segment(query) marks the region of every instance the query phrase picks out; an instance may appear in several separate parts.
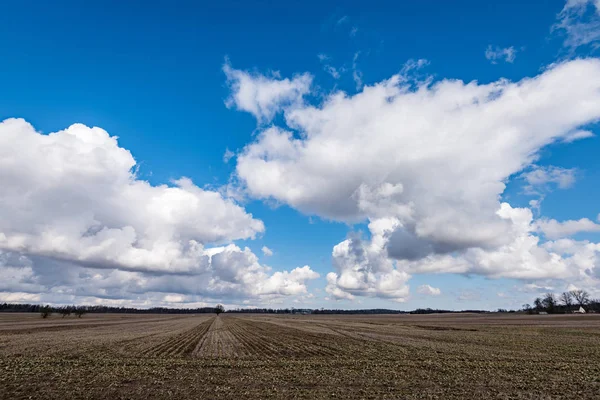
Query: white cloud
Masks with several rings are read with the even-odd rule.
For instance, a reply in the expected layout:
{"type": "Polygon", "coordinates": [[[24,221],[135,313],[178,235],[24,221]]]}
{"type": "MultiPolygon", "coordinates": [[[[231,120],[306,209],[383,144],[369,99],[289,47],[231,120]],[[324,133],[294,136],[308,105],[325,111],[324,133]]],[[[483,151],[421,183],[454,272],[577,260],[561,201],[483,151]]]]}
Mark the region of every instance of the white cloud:
{"type": "Polygon", "coordinates": [[[273,251],[269,248],[267,246],[263,246],[261,250],[265,256],[271,256],[273,255],[273,251]]]}
{"type": "Polygon", "coordinates": [[[328,73],[330,75],[335,79],[339,79],[341,75],[342,74],[340,73],[344,71],[344,67],[339,69],[334,67],[328,62],[332,59],[331,58],[325,54],[318,54],[319,61],[322,63],[324,71],[328,73]]]}
{"type": "Polygon", "coordinates": [[[185,297],[181,295],[165,295],[163,299],[164,299],[165,302],[172,303],[181,303],[185,302],[185,297]]]}
{"type": "Polygon", "coordinates": [[[586,240],[578,241],[570,239],[561,239],[554,241],[550,241],[543,244],[544,249],[561,255],[565,263],[571,272],[565,280],[580,287],[592,289],[593,292],[598,293],[600,274],[600,243],[593,243],[586,240]]]}
{"type": "Polygon", "coordinates": [[[0,301],[8,303],[38,303],[42,297],[38,294],[35,294],[18,292],[0,292],[0,301]]]}
{"type": "Polygon", "coordinates": [[[540,285],[533,283],[529,283],[531,284],[524,284],[521,290],[525,292],[532,293],[539,293],[552,292],[556,289],[552,286],[548,286],[540,285]]]}
{"type": "Polygon", "coordinates": [[[227,243],[233,240],[252,238],[264,231],[264,225],[232,200],[215,191],[201,189],[186,178],[177,179],[172,186],[151,184],[138,178],[135,172],[136,163],[130,152],[118,145],[117,139],[101,129],[75,124],[65,130],[46,135],[38,133],[25,120],[9,119],[0,123],[0,222],[0,292],[6,301],[84,302],[104,299],[150,305],[181,301],[200,301],[204,298],[218,299],[243,298],[263,299],[306,294],[305,281],[319,276],[307,266],[290,271],[274,272],[258,263],[258,259],[248,248],[242,249],[232,244],[222,247],[206,247],[212,244],[227,243]]]}
{"type": "Polygon", "coordinates": [[[578,290],[580,289],[576,286],[572,284],[569,284],[567,288],[567,291],[571,291],[578,290]]]}
{"type": "Polygon", "coordinates": [[[234,245],[229,245],[219,252],[211,256],[211,266],[213,273],[213,278],[209,283],[208,288],[209,294],[218,293],[228,294],[237,293],[241,296],[248,296],[252,297],[265,296],[295,295],[308,293],[304,281],[318,278],[319,274],[311,270],[308,265],[291,271],[275,272],[268,276],[269,268],[259,265],[258,258],[247,247],[243,250],[234,245]]]}
{"type": "Polygon", "coordinates": [[[471,247],[457,254],[433,254],[418,260],[402,261],[404,268],[413,273],[437,273],[448,272],[464,274],[473,274],[496,278],[533,279],[564,278],[573,273],[570,265],[557,253],[539,246],[539,238],[531,233],[536,229],[532,224],[533,220],[531,210],[524,208],[513,208],[507,203],[503,203],[498,213],[499,217],[510,222],[511,232],[504,233],[510,240],[505,244],[489,248],[471,247]]]}
{"type": "Polygon", "coordinates": [[[334,67],[330,65],[324,65],[324,70],[335,79],[339,79],[340,77],[340,72],[334,67]]]}
{"type": "Polygon", "coordinates": [[[552,31],[562,33],[565,37],[563,45],[573,51],[582,46],[590,45],[596,48],[600,37],[600,1],[596,0],[567,0],[565,6],[557,16],[557,23],[552,27],[552,31]]]}
{"type": "Polygon", "coordinates": [[[123,302],[146,299],[146,306],[159,305],[163,303],[188,303],[214,299],[219,301],[226,300],[241,302],[242,299],[251,299],[258,303],[288,296],[303,296],[307,294],[306,281],[316,279],[320,275],[306,266],[296,268],[291,271],[281,271],[271,272],[270,268],[258,263],[258,258],[247,248],[242,249],[235,245],[206,249],[203,253],[204,268],[191,274],[169,274],[151,273],[94,268],[45,258],[20,256],[20,261],[14,265],[15,258],[14,253],[0,253],[0,292],[7,292],[41,294],[43,300],[49,302],[79,303],[89,299],[106,299],[123,302]]]}
{"type": "Polygon", "coordinates": [[[573,168],[569,169],[555,166],[541,166],[533,165],[531,169],[521,174],[521,177],[527,182],[527,186],[525,188],[526,193],[533,194],[541,194],[550,191],[553,184],[560,189],[566,189],[572,187],[576,180],[577,169],[573,168]]]}
{"type": "Polygon", "coordinates": [[[490,44],[486,49],[485,54],[486,59],[490,60],[492,64],[496,64],[500,59],[508,63],[513,63],[516,57],[517,50],[512,46],[506,48],[502,48],[497,46],[493,48],[490,44]]]}
{"type": "Polygon", "coordinates": [[[369,263],[373,265],[388,265],[408,274],[427,273],[451,273],[471,275],[475,274],[492,278],[508,278],[528,280],[553,279],[563,279],[593,274],[595,266],[590,266],[589,262],[582,264],[576,259],[553,247],[548,242],[541,246],[538,237],[534,235],[536,227],[533,223],[532,213],[529,209],[513,208],[504,202],[498,212],[499,217],[510,222],[511,230],[505,234],[509,240],[506,244],[485,248],[475,246],[450,252],[435,248],[436,243],[415,237],[405,237],[398,243],[394,243],[399,232],[394,225],[389,225],[384,231],[370,224],[372,235],[371,243],[362,243],[363,247],[371,250],[369,263]],[[391,260],[388,256],[401,258],[397,261],[391,260]]]}
{"type": "Polygon", "coordinates": [[[305,281],[318,278],[318,274],[306,266],[289,271],[274,271],[258,263],[258,259],[248,248],[242,249],[232,244],[221,247],[208,247],[212,244],[228,243],[237,239],[250,239],[264,231],[264,225],[232,200],[215,191],[201,189],[186,178],[177,179],[171,186],[150,184],[136,176],[136,162],[129,151],[119,146],[117,140],[102,129],[76,124],[62,131],[43,135],[22,119],[9,119],[0,123],[0,223],[0,299],[7,301],[38,301],[67,304],[97,302],[143,306],[165,305],[170,303],[205,304],[204,300],[251,299],[258,303],[288,296],[304,296],[307,292],[305,281]]]}
{"type": "Polygon", "coordinates": [[[307,73],[295,76],[291,80],[287,78],[283,79],[269,78],[260,74],[255,74],[245,71],[233,69],[227,61],[222,68],[227,77],[227,82],[231,90],[231,96],[227,99],[226,104],[229,108],[235,106],[237,109],[251,113],[260,123],[266,123],[272,120],[274,116],[285,108],[302,102],[302,97],[310,92],[313,77],[307,73]]]}
{"type": "Polygon", "coordinates": [[[595,136],[591,131],[585,130],[575,130],[566,136],[563,140],[564,143],[570,143],[577,140],[593,137],[595,136]]]}
{"type": "MultiPolygon", "coordinates": [[[[553,166],[544,166],[532,165],[531,168],[520,174],[520,178],[527,182],[523,187],[524,194],[538,196],[538,198],[530,200],[529,205],[539,215],[541,211],[541,205],[547,195],[556,189],[567,189],[573,186],[577,178],[579,171],[575,168],[565,168],[553,166]]],[[[589,136],[577,134],[584,131],[576,131],[575,134],[571,133],[567,134],[566,138],[561,141],[564,143],[569,143],[575,140],[589,137],[589,136]]]]}
{"type": "Polygon", "coordinates": [[[289,110],[286,117],[289,125],[302,133],[296,136],[284,128],[272,127],[263,131],[238,157],[236,171],[250,195],[259,198],[272,198],[305,212],[340,221],[353,222],[383,215],[400,218],[404,227],[419,236],[453,244],[459,236],[462,242],[476,244],[498,241],[498,233],[509,229],[509,225],[495,214],[499,207],[498,196],[504,191],[506,179],[532,163],[541,148],[567,135],[576,128],[600,117],[600,95],[599,91],[600,63],[596,60],[579,60],[554,67],[536,78],[514,83],[501,81],[486,85],[446,80],[431,85],[423,84],[414,91],[405,86],[399,75],[352,96],[336,92],[319,107],[303,106],[289,110]]]}
{"type": "Polygon", "coordinates": [[[481,298],[481,293],[477,291],[467,290],[461,292],[457,298],[458,301],[479,301],[481,298]]]}
{"type": "Polygon", "coordinates": [[[136,163],[129,151],[118,146],[117,139],[101,129],[75,124],[65,130],[47,135],[39,134],[29,123],[19,119],[8,119],[0,124],[0,185],[3,189],[0,195],[0,249],[26,254],[50,257],[80,264],[132,270],[174,272],[192,272],[203,268],[203,249],[205,244],[227,242],[238,239],[252,238],[265,229],[262,221],[255,219],[232,200],[223,197],[220,193],[199,188],[186,178],[177,179],[172,186],[155,186],[137,178],[134,171],[136,163]]]}
{"type": "MultiPolygon", "coordinates": [[[[368,220],[373,224],[387,224],[389,228],[371,230],[371,239],[348,239],[333,248],[335,272],[328,275],[328,293],[337,298],[370,295],[403,299],[409,273],[426,271],[467,273],[524,279],[563,277],[580,268],[560,255],[540,247],[530,210],[514,208],[499,201],[509,178],[531,167],[543,147],[553,143],[571,140],[581,127],[600,119],[600,60],[582,59],[554,65],[537,76],[514,83],[505,80],[484,84],[448,80],[416,82],[402,73],[351,96],[341,92],[333,93],[320,105],[297,104],[285,111],[287,127],[272,126],[264,130],[238,155],[236,173],[247,194],[255,198],[268,199],[287,204],[307,214],[350,223],[368,220]],[[379,285],[384,274],[393,274],[393,288],[386,292],[379,285]]],[[[534,168],[526,177],[528,182],[568,187],[574,181],[571,170],[534,168]]]]}
{"type": "Polygon", "coordinates": [[[396,268],[395,263],[387,257],[385,250],[386,241],[385,237],[394,227],[395,221],[383,219],[371,222],[369,227],[373,233],[372,241],[366,241],[357,236],[348,239],[335,246],[332,253],[334,266],[336,271],[328,274],[326,292],[338,299],[352,299],[356,296],[364,296],[385,298],[404,303],[409,294],[409,287],[406,283],[411,276],[404,271],[396,268]]]}
{"type": "Polygon", "coordinates": [[[529,205],[531,209],[531,210],[535,211],[536,215],[539,215],[541,211],[541,207],[542,201],[544,199],[539,198],[541,199],[533,199],[529,201],[529,205]]]}
{"type": "Polygon", "coordinates": [[[235,155],[236,154],[227,148],[223,156],[223,161],[224,163],[228,163],[235,155]]]}
{"type": "Polygon", "coordinates": [[[337,20],[336,25],[340,25],[345,23],[349,21],[349,17],[346,15],[343,16],[337,20]]]}
{"type": "Polygon", "coordinates": [[[441,295],[441,290],[438,288],[433,287],[427,284],[418,287],[417,292],[421,294],[433,296],[437,296],[441,295]]]}
{"type": "Polygon", "coordinates": [[[539,231],[543,233],[548,239],[557,239],[574,235],[575,234],[583,232],[600,232],[600,224],[592,221],[587,218],[583,218],[578,220],[569,220],[560,222],[554,219],[541,219],[536,222],[536,225],[539,231]]]}
{"type": "Polygon", "coordinates": [[[472,275],[473,274],[486,276],[492,278],[512,278],[533,282],[525,286],[531,289],[548,291],[551,285],[542,283],[556,281],[575,283],[579,286],[591,289],[597,288],[600,282],[600,244],[568,239],[562,239],[541,243],[538,237],[534,235],[537,226],[532,220],[529,209],[514,209],[504,203],[500,214],[512,219],[519,233],[512,235],[515,239],[508,244],[495,249],[486,250],[478,248],[471,248],[459,254],[449,255],[431,255],[421,260],[410,262],[400,262],[399,266],[411,273],[436,273],[449,272],[472,275]]]}
{"type": "Polygon", "coordinates": [[[362,71],[358,69],[358,59],[360,55],[360,51],[354,54],[353,58],[352,67],[352,71],[353,79],[355,83],[356,87],[356,90],[361,90],[363,86],[363,76],[362,71]]]}

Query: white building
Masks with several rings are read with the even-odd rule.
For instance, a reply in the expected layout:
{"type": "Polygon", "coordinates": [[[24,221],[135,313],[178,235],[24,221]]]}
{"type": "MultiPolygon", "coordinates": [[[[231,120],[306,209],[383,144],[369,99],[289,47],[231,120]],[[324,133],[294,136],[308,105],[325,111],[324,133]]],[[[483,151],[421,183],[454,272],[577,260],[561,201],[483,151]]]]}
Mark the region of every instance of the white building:
{"type": "Polygon", "coordinates": [[[585,309],[581,306],[580,306],[579,310],[574,311],[574,313],[584,314],[586,313],[585,309]]]}

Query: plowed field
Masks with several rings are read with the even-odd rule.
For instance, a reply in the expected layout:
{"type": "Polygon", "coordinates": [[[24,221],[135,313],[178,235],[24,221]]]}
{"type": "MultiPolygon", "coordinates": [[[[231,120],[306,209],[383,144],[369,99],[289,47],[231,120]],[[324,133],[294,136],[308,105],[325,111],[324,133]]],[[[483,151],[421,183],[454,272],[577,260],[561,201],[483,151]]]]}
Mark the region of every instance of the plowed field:
{"type": "Polygon", "coordinates": [[[53,316],[45,320],[34,314],[0,314],[0,399],[146,399],[255,398],[393,398],[600,399],[600,315],[535,316],[450,314],[446,315],[343,316],[207,315],[86,315],[82,318],[53,316]]]}

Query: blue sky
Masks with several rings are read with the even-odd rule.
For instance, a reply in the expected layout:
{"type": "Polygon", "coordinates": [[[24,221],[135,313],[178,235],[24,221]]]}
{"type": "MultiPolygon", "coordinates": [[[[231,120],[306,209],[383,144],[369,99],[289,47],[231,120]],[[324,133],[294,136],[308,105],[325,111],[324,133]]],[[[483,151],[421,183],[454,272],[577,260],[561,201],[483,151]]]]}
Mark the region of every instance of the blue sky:
{"type": "MultiPolygon", "coordinates": [[[[225,303],[230,306],[264,305],[345,308],[380,307],[411,309],[419,307],[476,308],[518,307],[546,290],[562,291],[573,286],[598,294],[600,235],[597,223],[600,170],[598,137],[571,140],[569,134],[581,128],[594,135],[600,112],[592,110],[579,118],[556,115],[552,137],[543,138],[548,110],[564,108],[564,98],[579,110],[597,100],[578,81],[594,83],[599,21],[593,2],[533,1],[383,2],[177,2],[11,2],[0,5],[0,119],[23,118],[26,122],[4,126],[5,164],[13,168],[0,179],[6,195],[0,201],[5,212],[18,216],[0,225],[1,300],[67,303],[112,302],[142,306],[225,303]],[[373,110],[373,120],[358,128],[370,115],[366,114],[342,134],[336,131],[355,115],[342,116],[327,104],[343,91],[347,104],[377,104],[377,98],[358,103],[366,87],[377,87],[396,74],[401,87],[413,91],[451,80],[486,84],[541,80],[525,93],[516,86],[512,96],[528,104],[560,92],[556,104],[517,115],[520,107],[514,105],[514,127],[494,126],[480,115],[469,114],[455,125],[450,114],[440,119],[436,104],[411,102],[424,121],[435,120],[440,125],[426,129],[415,120],[390,121],[412,105],[392,111],[373,110]],[[139,187],[145,180],[152,190],[127,198],[96,199],[107,189],[98,175],[117,180],[127,173],[112,167],[124,148],[135,158],[130,179],[139,187]],[[93,137],[86,127],[48,145],[42,137],[77,124],[101,128],[119,140],[117,146],[102,135],[92,141],[105,156],[70,162],[69,154],[80,152],[69,138],[93,137]],[[345,137],[360,150],[352,154],[343,146],[327,148],[330,156],[320,160],[320,151],[289,154],[265,140],[268,129],[278,130],[271,137],[282,141],[286,130],[306,148],[345,137]],[[437,160],[433,154],[414,155],[402,151],[422,139],[424,148],[441,132],[469,153],[468,170],[453,169],[464,159],[458,152],[437,160]],[[494,213],[503,201],[532,214],[525,231],[511,237],[502,225],[519,225],[520,217],[499,219],[494,213]],[[124,229],[134,230],[131,249],[112,248],[97,232],[124,229]],[[219,262],[186,253],[191,239],[204,247],[231,246],[219,262]],[[368,193],[343,216],[326,204],[328,199],[357,199],[362,186],[368,193]],[[197,190],[220,196],[222,203],[188,203],[197,190]],[[394,226],[381,233],[382,248],[369,222],[385,220],[394,226]],[[427,228],[434,222],[460,227],[443,237],[427,228]],[[539,237],[539,243],[526,251],[514,251],[516,241],[539,237]],[[122,211],[112,216],[110,207],[127,209],[125,204],[148,213],[135,218],[122,211]],[[498,163],[471,160],[473,152],[489,150],[498,163]],[[490,148],[516,130],[522,135],[515,144],[490,148]],[[388,139],[398,147],[398,165],[394,158],[394,147],[369,148],[388,139]],[[71,216],[56,211],[57,204],[77,204],[71,216]],[[181,252],[167,257],[156,243],[172,245],[181,252]],[[480,227],[483,236],[460,240],[456,237],[480,227]],[[162,217],[154,219],[152,197],[160,198],[162,217]],[[478,190],[475,186],[506,183],[506,190],[478,190]],[[421,182],[435,179],[439,170],[440,185],[425,191],[421,182]],[[34,161],[27,163],[9,158],[23,151],[34,161]],[[422,247],[418,258],[403,253],[406,247],[422,247]],[[347,243],[346,251],[332,257],[335,245],[347,243]],[[164,184],[182,189],[173,200],[164,184]],[[194,187],[175,184],[182,176],[191,179],[194,187]],[[405,216],[394,207],[401,205],[415,208],[405,216]],[[288,88],[264,89],[274,82],[290,84],[288,88]],[[335,159],[359,161],[349,167],[335,163],[335,159]],[[156,267],[136,254],[146,250],[156,267]],[[311,272],[293,273],[293,269],[308,265],[311,272]],[[382,159],[395,161],[371,171],[382,159]],[[59,237],[77,245],[56,245],[59,237]],[[389,126],[375,122],[378,111],[389,126]],[[399,191],[389,199],[382,188],[399,191]],[[320,111],[318,118],[307,112],[312,106],[320,111]],[[185,279],[204,289],[191,290],[185,279]],[[271,257],[262,253],[263,245],[272,250],[271,257]],[[285,167],[288,175],[271,175],[285,167]],[[253,112],[258,105],[270,115],[253,112]],[[50,179],[44,171],[60,171],[50,179]],[[239,269],[235,256],[245,257],[239,269]],[[224,162],[227,149],[235,156],[224,162]],[[27,190],[14,184],[28,181],[27,190]],[[255,95],[246,97],[246,84],[255,95]],[[324,184],[321,194],[311,190],[324,184]],[[317,127],[321,120],[335,121],[317,127]]],[[[470,88],[446,89],[458,104],[470,88]]],[[[127,194],[131,184],[114,189],[127,194]]],[[[400,104],[401,92],[390,95],[400,104]]]]}

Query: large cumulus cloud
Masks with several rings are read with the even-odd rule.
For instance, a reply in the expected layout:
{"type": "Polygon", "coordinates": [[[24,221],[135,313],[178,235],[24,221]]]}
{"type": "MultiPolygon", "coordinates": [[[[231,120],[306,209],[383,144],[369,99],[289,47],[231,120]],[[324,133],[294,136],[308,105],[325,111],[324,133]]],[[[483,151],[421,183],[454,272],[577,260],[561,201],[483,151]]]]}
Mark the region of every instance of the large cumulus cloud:
{"type": "Polygon", "coordinates": [[[171,274],[89,267],[80,264],[36,256],[17,255],[13,253],[0,253],[0,293],[26,293],[51,302],[75,303],[91,299],[105,299],[115,301],[132,301],[143,302],[149,298],[153,299],[148,305],[159,305],[161,299],[167,303],[191,303],[201,301],[227,301],[231,303],[240,304],[249,299],[256,303],[262,303],[289,296],[307,295],[308,291],[306,281],[320,277],[308,266],[299,267],[289,271],[272,271],[269,267],[260,264],[256,255],[249,249],[231,245],[207,249],[202,254],[203,271],[192,274],[171,274]]]}
{"type": "Polygon", "coordinates": [[[185,178],[175,181],[173,186],[154,186],[136,177],[134,168],[136,163],[130,152],[119,146],[116,138],[99,128],[90,128],[79,124],[73,125],[65,130],[47,135],[40,134],[28,123],[20,119],[10,119],[0,123],[0,184],[3,189],[0,195],[0,248],[10,250],[59,258],[99,266],[118,267],[123,269],[180,272],[190,271],[201,266],[197,261],[202,254],[204,244],[251,238],[265,229],[262,221],[255,219],[241,207],[217,192],[201,189],[185,178]]]}
{"type": "MultiPolygon", "coordinates": [[[[328,291],[347,298],[356,294],[387,296],[376,276],[383,273],[433,269],[440,272],[477,273],[495,277],[530,278],[565,275],[565,262],[561,255],[541,248],[528,210],[501,205],[501,197],[510,178],[535,165],[541,149],[554,142],[569,142],[591,136],[583,127],[600,119],[600,59],[579,59],[550,66],[537,76],[513,82],[504,79],[485,84],[446,79],[416,82],[401,73],[352,95],[337,91],[317,105],[297,103],[283,107],[286,125],[275,125],[263,130],[237,157],[236,173],[244,190],[252,197],[285,203],[307,214],[350,223],[368,221],[393,227],[383,232],[371,230],[372,239],[346,240],[333,250],[335,272],[328,276],[328,291]],[[378,248],[383,255],[401,261],[383,269],[379,267],[380,254],[357,258],[357,250],[378,248]],[[372,240],[385,242],[373,246],[372,240]]],[[[398,299],[402,298],[401,285],[395,284],[398,299]]]]}
{"type": "Polygon", "coordinates": [[[270,273],[250,250],[231,245],[214,248],[209,246],[229,243],[234,240],[253,238],[264,231],[264,225],[231,199],[217,191],[202,189],[185,177],[175,181],[170,185],[153,185],[137,177],[135,160],[129,151],[119,146],[117,139],[101,129],[75,124],[60,132],[41,134],[23,119],[9,119],[0,123],[0,273],[1,280],[0,293],[59,293],[66,296],[95,296],[126,299],[145,292],[166,292],[170,285],[173,292],[225,298],[293,295],[306,292],[304,281],[318,276],[308,266],[288,272],[270,273]]]}

